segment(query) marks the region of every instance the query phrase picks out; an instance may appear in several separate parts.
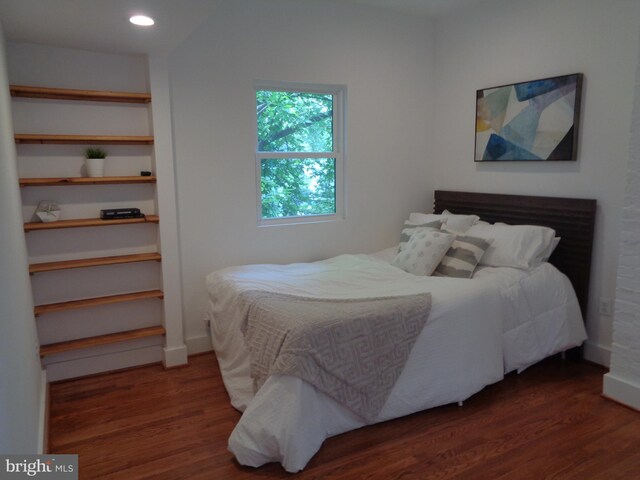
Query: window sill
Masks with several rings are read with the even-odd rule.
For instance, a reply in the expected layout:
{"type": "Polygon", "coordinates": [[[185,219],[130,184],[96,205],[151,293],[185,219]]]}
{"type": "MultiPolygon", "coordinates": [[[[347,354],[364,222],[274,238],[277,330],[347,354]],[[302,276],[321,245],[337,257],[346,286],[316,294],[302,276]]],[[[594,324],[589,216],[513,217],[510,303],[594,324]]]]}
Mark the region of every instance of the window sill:
{"type": "Polygon", "coordinates": [[[268,227],[289,226],[311,224],[328,223],[341,221],[345,220],[344,216],[337,214],[332,215],[319,215],[300,217],[288,217],[268,219],[259,219],[257,226],[260,227],[268,227]]]}

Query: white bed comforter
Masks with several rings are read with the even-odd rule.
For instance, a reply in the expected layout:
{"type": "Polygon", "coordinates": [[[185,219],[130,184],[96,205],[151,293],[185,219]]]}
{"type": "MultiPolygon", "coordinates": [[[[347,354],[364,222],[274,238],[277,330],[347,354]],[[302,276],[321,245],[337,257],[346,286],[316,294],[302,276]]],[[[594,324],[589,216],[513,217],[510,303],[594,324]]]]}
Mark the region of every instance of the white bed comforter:
{"type": "Polygon", "coordinates": [[[388,263],[392,255],[391,250],[375,255],[343,255],[319,262],[287,265],[256,265],[228,268],[214,272],[207,277],[210,305],[211,334],[224,381],[233,406],[244,413],[229,439],[229,448],[241,464],[256,467],[269,462],[280,462],[289,473],[301,470],[318,450],[325,438],[364,426],[363,420],[348,409],[296,377],[272,375],[254,396],[247,352],[239,327],[245,314],[237,296],[244,290],[256,289],[323,298],[365,298],[427,292],[432,294],[432,309],[427,325],[419,336],[402,373],[376,421],[385,421],[432,407],[465,400],[485,386],[501,380],[505,372],[526,367],[550,355],[581,344],[586,337],[576,297],[567,278],[547,263],[528,272],[509,268],[480,268],[472,280],[435,277],[418,277],[407,273],[388,263]]]}

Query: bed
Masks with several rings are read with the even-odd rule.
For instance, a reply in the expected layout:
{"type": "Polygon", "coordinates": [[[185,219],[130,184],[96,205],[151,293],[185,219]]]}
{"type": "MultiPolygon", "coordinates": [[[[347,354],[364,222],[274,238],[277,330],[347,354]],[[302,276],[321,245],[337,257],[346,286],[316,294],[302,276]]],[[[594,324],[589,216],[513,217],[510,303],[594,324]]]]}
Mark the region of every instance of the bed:
{"type": "Polygon", "coordinates": [[[255,467],[271,462],[279,462],[288,473],[302,470],[328,437],[444,404],[464,401],[488,385],[500,381],[507,372],[522,370],[548,356],[581,346],[586,337],[581,312],[586,312],[595,210],[595,200],[436,191],[433,211],[437,214],[447,211],[462,215],[478,215],[482,221],[507,223],[511,225],[541,225],[553,228],[561,240],[548,261],[529,269],[482,266],[468,279],[412,275],[392,265],[397,246],[371,255],[343,255],[319,262],[287,265],[252,265],[218,270],[207,277],[212,339],[226,388],[233,406],[244,413],[229,439],[229,448],[240,464],[255,467]],[[245,340],[246,324],[249,308],[242,297],[249,292],[261,292],[324,300],[345,301],[428,294],[430,299],[428,319],[419,333],[388,396],[374,418],[365,417],[298,376],[279,374],[268,375],[256,392],[250,372],[250,356],[245,340]]]}

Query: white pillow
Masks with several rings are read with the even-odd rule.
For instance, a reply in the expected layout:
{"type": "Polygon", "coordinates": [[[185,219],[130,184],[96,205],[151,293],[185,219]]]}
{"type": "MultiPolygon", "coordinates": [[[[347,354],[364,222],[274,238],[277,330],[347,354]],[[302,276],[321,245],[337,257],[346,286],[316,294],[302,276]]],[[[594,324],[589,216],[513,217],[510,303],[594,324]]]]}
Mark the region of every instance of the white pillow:
{"type": "MultiPolygon", "coordinates": [[[[539,256],[534,263],[537,264],[543,263],[548,261],[550,257],[555,250],[559,243],[562,237],[554,237],[554,238],[549,245],[549,247],[542,251],[539,256]]],[[[510,225],[502,222],[497,222],[493,225],[504,226],[508,226],[510,225]]],[[[446,230],[444,227],[441,229],[446,230]]]]}
{"type": "Polygon", "coordinates": [[[398,252],[402,251],[405,247],[410,238],[415,231],[420,228],[431,228],[435,231],[439,231],[442,224],[442,220],[434,220],[436,221],[425,222],[421,224],[417,224],[405,221],[403,228],[401,232],[400,241],[398,248],[398,252]]]}
{"type": "Polygon", "coordinates": [[[459,233],[464,233],[473,225],[479,221],[479,217],[476,215],[461,215],[453,214],[447,210],[444,210],[442,214],[434,214],[412,213],[410,214],[409,221],[413,223],[423,223],[440,220],[446,225],[449,230],[459,233]]]}
{"type": "Polygon", "coordinates": [[[439,264],[454,240],[455,236],[428,228],[422,228],[416,230],[411,237],[405,248],[397,254],[392,263],[396,266],[414,275],[427,276],[431,275],[439,264]]]}
{"type": "Polygon", "coordinates": [[[537,266],[542,260],[542,256],[551,248],[555,235],[555,231],[547,227],[527,225],[516,225],[496,224],[492,225],[476,224],[469,229],[465,234],[470,236],[482,238],[488,241],[494,239],[480,260],[479,265],[502,267],[529,268],[537,266]]]}
{"type": "Polygon", "coordinates": [[[548,249],[543,252],[540,257],[540,263],[547,262],[554,251],[558,245],[561,239],[561,237],[555,237],[551,243],[548,249]]]}

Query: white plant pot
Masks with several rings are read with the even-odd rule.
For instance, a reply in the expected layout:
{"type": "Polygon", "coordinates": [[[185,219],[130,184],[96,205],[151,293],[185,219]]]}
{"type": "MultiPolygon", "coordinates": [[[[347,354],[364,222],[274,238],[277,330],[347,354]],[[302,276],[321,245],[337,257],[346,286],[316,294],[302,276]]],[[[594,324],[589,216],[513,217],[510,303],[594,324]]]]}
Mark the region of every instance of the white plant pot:
{"type": "Polygon", "coordinates": [[[100,158],[85,158],[85,164],[88,177],[104,177],[104,159],[100,158]]]}

